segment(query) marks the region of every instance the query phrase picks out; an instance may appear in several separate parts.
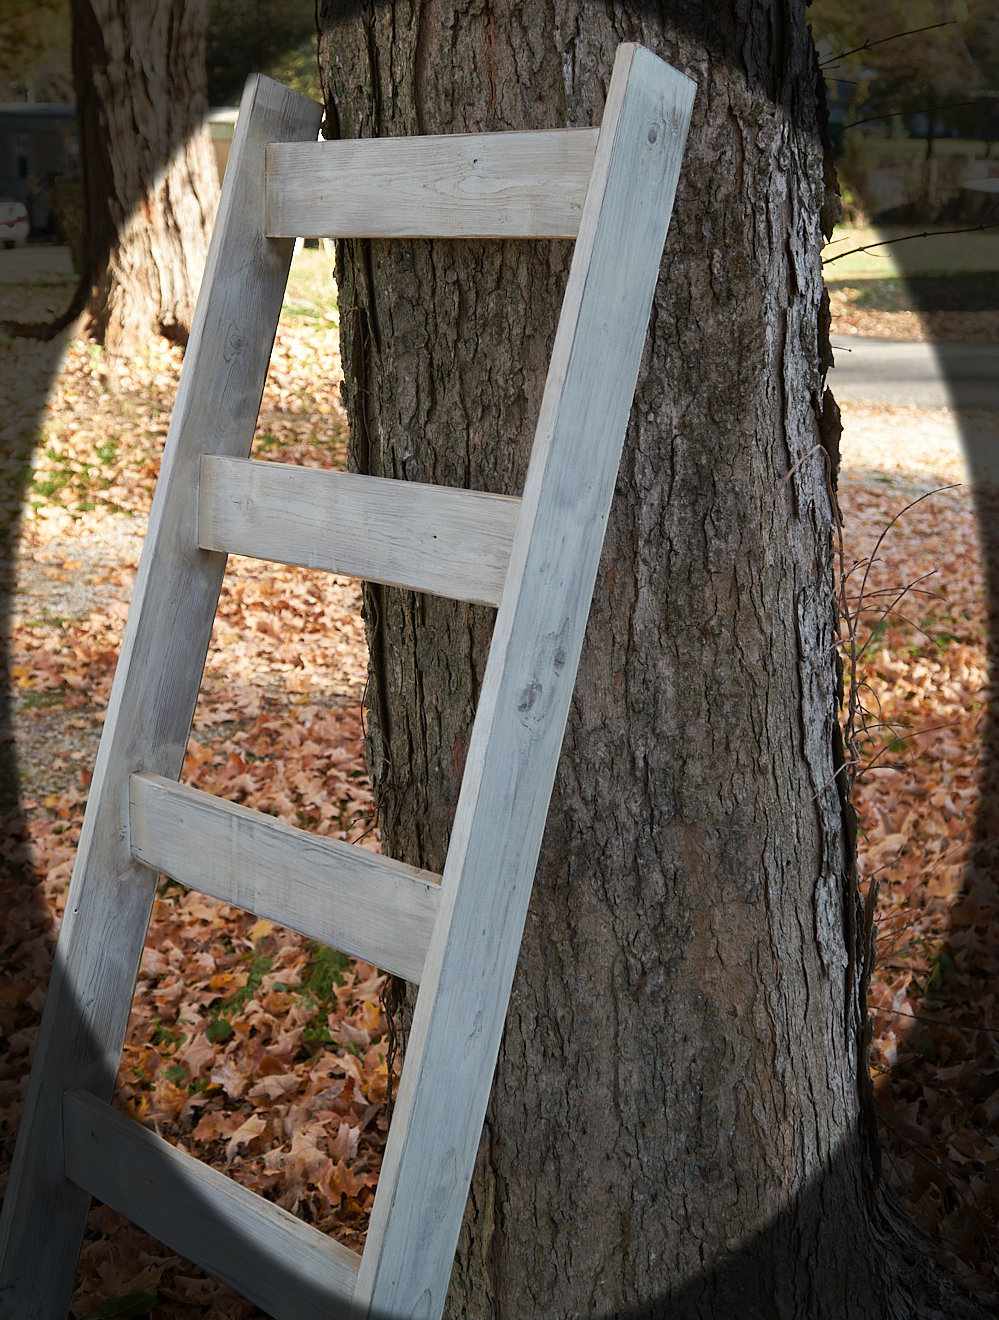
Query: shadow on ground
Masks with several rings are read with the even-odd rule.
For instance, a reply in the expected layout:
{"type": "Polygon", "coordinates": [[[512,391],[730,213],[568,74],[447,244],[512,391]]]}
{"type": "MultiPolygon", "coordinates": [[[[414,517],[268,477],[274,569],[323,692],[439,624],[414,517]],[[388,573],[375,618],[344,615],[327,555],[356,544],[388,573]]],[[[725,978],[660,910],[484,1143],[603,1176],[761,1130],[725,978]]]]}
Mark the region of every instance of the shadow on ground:
{"type": "MultiPolygon", "coordinates": [[[[845,1225],[840,1293],[814,1299],[809,1252],[820,1219],[838,1202],[843,1183],[856,1177],[858,1167],[871,1167],[867,1154],[856,1150],[859,1135],[771,1225],[714,1264],[699,1278],[637,1310],[613,1312],[617,1320],[698,1320],[733,1315],[759,1320],[802,1315],[842,1320],[860,1311],[861,1299],[884,1295],[884,1315],[906,1315],[898,1300],[923,1279],[925,1254],[918,1244],[877,1275],[858,1265],[848,1248],[854,1234],[845,1225]],[[797,1255],[801,1268],[790,1276],[778,1273],[775,1263],[797,1255]]],[[[3,941],[8,951],[16,941],[29,948],[30,966],[40,985],[46,978],[52,947],[49,915],[38,899],[38,879],[30,864],[22,803],[21,777],[12,734],[12,708],[8,698],[0,709],[0,810],[4,819],[3,893],[7,916],[3,941]]],[[[0,545],[0,593],[10,602],[20,513],[29,488],[41,412],[60,362],[57,342],[38,347],[30,369],[17,351],[11,356],[17,377],[10,385],[11,409],[3,421],[3,539],[0,545]]],[[[991,311],[999,307],[999,259],[996,271],[952,277],[911,272],[901,283],[873,280],[860,296],[861,306],[890,312],[903,304],[918,311],[991,311]]],[[[994,896],[999,862],[999,723],[994,692],[990,689],[985,734],[985,762],[973,860],[966,880],[964,904],[977,904],[976,895],[994,896]]],[[[993,504],[983,489],[979,501],[980,527],[987,560],[990,608],[989,665],[993,676],[999,659],[999,537],[993,504]]],[[[969,1113],[999,1095],[999,1024],[983,1020],[980,1077],[967,1094],[969,1113]]],[[[952,958],[961,975],[954,985],[986,1006],[996,1002],[995,968],[962,967],[963,952],[955,947],[952,958]]],[[[715,57],[728,58],[732,52],[714,50],[711,6],[678,5],[677,23],[687,25],[715,57]]],[[[903,1070],[915,1068],[921,1050],[933,1048],[933,1027],[925,1023],[911,1035],[903,1070]]],[[[874,1212],[883,1218],[868,1228],[897,1250],[891,1208],[886,1204],[874,1212]]],[[[968,457],[974,479],[991,470],[993,454],[970,449],[968,457]]],[[[975,1314],[950,1298],[937,1297],[940,1315],[975,1314]]],[[[0,670],[6,694],[11,691],[9,653],[0,652],[0,670]]],[[[279,1279],[286,1263],[275,1257],[266,1264],[279,1279]]],[[[967,922],[960,904],[953,913],[956,927],[967,922]]],[[[900,268],[905,275],[905,255],[900,253],[900,268]]],[[[918,1313],[927,1314],[924,1296],[918,1313]]]]}

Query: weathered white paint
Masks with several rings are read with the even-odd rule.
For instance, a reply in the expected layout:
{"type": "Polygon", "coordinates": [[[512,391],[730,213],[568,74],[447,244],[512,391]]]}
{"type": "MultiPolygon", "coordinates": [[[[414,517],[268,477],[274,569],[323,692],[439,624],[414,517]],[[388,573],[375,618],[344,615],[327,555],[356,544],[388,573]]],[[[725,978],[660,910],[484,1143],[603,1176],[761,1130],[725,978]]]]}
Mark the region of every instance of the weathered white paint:
{"type": "Polygon", "coordinates": [[[572,238],[577,233],[598,134],[593,128],[502,133],[272,144],[267,151],[267,233],[277,237],[315,237],[572,238]]]}
{"type": "Polygon", "coordinates": [[[136,775],[130,779],[129,835],[132,854],[137,860],[191,888],[274,921],[413,982],[419,981],[439,903],[439,876],[381,856],[363,848],[308,833],[250,809],[158,776],[136,775]]]}
{"type": "Polygon", "coordinates": [[[310,567],[471,602],[497,605],[502,593],[520,501],[516,498],[301,466],[206,456],[202,461],[199,500],[199,544],[204,548],[310,567]]]}

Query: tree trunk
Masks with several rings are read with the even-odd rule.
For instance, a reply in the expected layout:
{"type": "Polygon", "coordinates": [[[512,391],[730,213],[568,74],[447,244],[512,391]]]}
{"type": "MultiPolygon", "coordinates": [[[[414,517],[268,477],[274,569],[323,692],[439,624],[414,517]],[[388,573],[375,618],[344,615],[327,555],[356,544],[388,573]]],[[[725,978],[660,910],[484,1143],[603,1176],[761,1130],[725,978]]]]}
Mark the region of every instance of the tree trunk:
{"type": "MultiPolygon", "coordinates": [[[[770,0],[665,6],[500,0],[486,5],[407,0],[320,5],[321,63],[331,130],[342,137],[596,125],[617,42],[638,39],[698,81],[694,118],[506,1030],[450,1294],[450,1316],[515,1320],[588,1316],[808,1320],[971,1315],[925,1267],[926,1253],[879,1194],[875,1138],[865,1101],[863,941],[854,892],[848,809],[839,792],[831,501],[821,443],[832,409],[824,412],[819,214],[824,195],[818,76],[801,6],[770,0]]],[[[348,242],[337,249],[341,320],[353,466],[376,475],[520,493],[570,255],[568,243],[348,242]]],[[[371,586],[365,596],[370,652],[370,755],[387,853],[441,870],[492,623],[491,611],[371,586]]]]}
{"type": "Polygon", "coordinates": [[[92,334],[114,352],[122,355],[147,344],[156,333],[186,340],[203,269],[219,191],[216,162],[204,123],[207,107],[205,60],[207,0],[72,0],[74,79],[77,91],[86,218],[84,274],[81,286],[92,334]]]}

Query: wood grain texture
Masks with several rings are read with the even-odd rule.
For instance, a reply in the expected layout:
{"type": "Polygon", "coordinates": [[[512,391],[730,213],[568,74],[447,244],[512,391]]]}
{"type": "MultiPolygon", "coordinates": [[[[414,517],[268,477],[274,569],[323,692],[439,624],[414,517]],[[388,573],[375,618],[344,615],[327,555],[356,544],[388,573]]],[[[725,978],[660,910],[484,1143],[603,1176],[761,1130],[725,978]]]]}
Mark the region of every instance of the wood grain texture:
{"type": "Polygon", "coordinates": [[[573,238],[578,232],[582,206],[594,159],[597,131],[589,128],[484,134],[270,144],[267,153],[267,225],[270,236],[312,237],[573,238]]]}
{"type": "Polygon", "coordinates": [[[380,856],[366,849],[296,829],[263,814],[158,776],[132,775],[129,792],[129,830],[132,855],[137,860],[187,886],[271,920],[413,982],[420,979],[439,903],[439,876],[380,856]]]}
{"type": "Polygon", "coordinates": [[[414,1014],[397,1102],[355,1295],[371,1316],[403,1315],[432,1320],[441,1315],[491,1083],[639,365],[693,101],[694,84],[643,48],[624,44],[618,51],[544,395],[504,595],[497,618],[445,867],[441,906],[414,1014]]]}
{"type": "Polygon", "coordinates": [[[127,843],[129,774],[148,771],[175,778],[180,772],[218,598],[226,557],[198,549],[196,491],[199,460],[205,451],[245,456],[250,446],[293,249],[293,242],[266,240],[263,233],[264,146],[277,138],[315,138],[321,107],[265,78],[253,78],[244,93],[221,199],[98,753],[0,1226],[0,1314],[7,1320],[49,1320],[66,1314],[89,1197],[66,1182],[62,1145],[62,1096],[80,1088],[106,1100],[111,1097],[157,875],[133,859],[127,843]]]}
{"type": "Polygon", "coordinates": [[[202,461],[199,498],[199,542],[202,547],[320,569],[470,602],[497,605],[503,590],[520,501],[510,497],[292,465],[206,456],[202,461]]]}
{"type": "Polygon", "coordinates": [[[346,1315],[355,1284],[360,1256],[166,1141],[87,1092],[67,1093],[63,1106],[66,1176],[81,1189],[115,1209],[173,1249],[231,1285],[276,1320],[316,1320],[319,1316],[346,1315]]]}

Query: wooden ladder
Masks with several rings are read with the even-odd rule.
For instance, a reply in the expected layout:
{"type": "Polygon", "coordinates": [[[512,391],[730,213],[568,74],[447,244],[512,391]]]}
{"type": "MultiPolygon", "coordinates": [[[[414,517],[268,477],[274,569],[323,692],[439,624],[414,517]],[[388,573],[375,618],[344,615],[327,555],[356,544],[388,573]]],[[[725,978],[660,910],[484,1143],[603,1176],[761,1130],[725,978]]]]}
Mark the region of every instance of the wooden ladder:
{"type": "Polygon", "coordinates": [[[7,1320],[65,1320],[89,1200],[94,1195],[282,1320],[350,1316],[430,1320],[441,1315],[491,1084],[688,127],[694,84],[645,49],[619,47],[600,129],[317,142],[321,108],[266,78],[251,79],[245,92],[99,751],[39,1037],[0,1233],[0,1314],[7,1320]],[[419,983],[415,1013],[363,1257],[125,1118],[110,1104],[158,872],[419,983]],[[499,607],[443,876],[298,830],[178,783],[228,552],[312,567],[499,607]],[[523,497],[513,498],[247,459],[296,236],[576,238],[523,497]]]}

